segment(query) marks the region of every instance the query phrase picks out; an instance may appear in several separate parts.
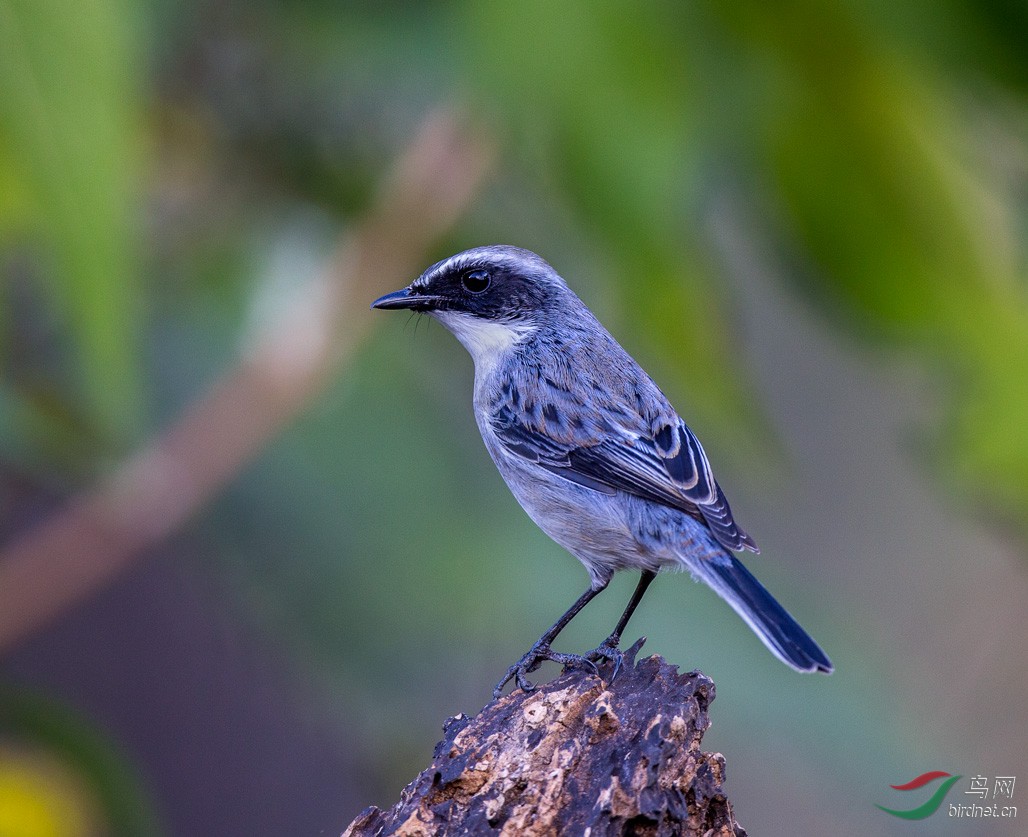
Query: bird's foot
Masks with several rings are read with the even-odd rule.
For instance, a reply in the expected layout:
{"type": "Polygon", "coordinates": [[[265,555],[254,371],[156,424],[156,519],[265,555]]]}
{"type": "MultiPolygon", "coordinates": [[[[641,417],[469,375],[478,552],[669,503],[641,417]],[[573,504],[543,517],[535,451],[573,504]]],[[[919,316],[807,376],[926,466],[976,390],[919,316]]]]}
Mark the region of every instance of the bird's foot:
{"type": "Polygon", "coordinates": [[[616,635],[611,635],[596,648],[584,656],[595,663],[605,659],[613,663],[613,671],[609,679],[608,683],[613,683],[622,666],[625,654],[619,648],[620,637],[616,635]]]}
{"type": "Polygon", "coordinates": [[[514,680],[518,688],[526,692],[531,692],[537,687],[527,679],[527,674],[536,670],[545,661],[551,661],[561,664],[565,670],[572,667],[586,668],[590,673],[598,676],[599,672],[594,662],[586,656],[556,652],[552,650],[548,644],[537,643],[516,663],[509,668],[506,673],[493,690],[493,697],[498,699],[507,683],[514,680]]]}

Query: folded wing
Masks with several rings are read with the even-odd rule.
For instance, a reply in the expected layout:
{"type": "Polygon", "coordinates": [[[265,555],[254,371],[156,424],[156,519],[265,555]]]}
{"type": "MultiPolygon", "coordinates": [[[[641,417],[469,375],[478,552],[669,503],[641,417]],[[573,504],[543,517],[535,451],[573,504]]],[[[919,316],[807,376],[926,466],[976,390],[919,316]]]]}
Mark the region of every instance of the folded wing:
{"type": "Polygon", "coordinates": [[[600,439],[591,444],[557,439],[542,426],[531,426],[511,407],[503,406],[494,415],[490,425],[507,452],[534,462],[555,474],[588,488],[610,494],[621,491],[679,510],[705,522],[719,542],[729,550],[758,550],[754,541],[734,521],[728,501],[714,477],[708,460],[697,438],[679,418],[651,435],[609,425],[600,439]]]}

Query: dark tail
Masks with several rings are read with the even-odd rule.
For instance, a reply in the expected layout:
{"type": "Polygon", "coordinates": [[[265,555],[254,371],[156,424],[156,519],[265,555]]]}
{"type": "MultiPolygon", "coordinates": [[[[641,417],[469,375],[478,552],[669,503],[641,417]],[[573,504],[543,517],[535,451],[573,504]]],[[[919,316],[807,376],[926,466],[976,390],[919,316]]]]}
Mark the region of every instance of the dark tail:
{"type": "Polygon", "coordinates": [[[699,567],[692,567],[694,573],[716,591],[745,621],[774,655],[797,671],[830,673],[835,669],[822,649],[747,569],[735,556],[727,556],[731,561],[719,562],[704,559],[699,567]]]}

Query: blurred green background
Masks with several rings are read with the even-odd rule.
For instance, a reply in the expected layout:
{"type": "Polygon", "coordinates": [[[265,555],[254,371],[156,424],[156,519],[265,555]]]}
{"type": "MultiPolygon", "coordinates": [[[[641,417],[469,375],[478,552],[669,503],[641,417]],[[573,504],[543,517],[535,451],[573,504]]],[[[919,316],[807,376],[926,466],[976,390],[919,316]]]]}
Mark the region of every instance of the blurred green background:
{"type": "MultiPolygon", "coordinates": [[[[37,0],[0,0],[0,580],[0,609],[25,594],[2,570],[14,550],[145,445],[241,362],[280,312],[311,293],[311,279],[369,215],[393,161],[440,108],[459,109],[462,128],[492,149],[492,167],[453,226],[412,256],[419,268],[460,249],[486,243],[517,243],[545,256],[657,381],[703,441],[739,518],[764,550],[748,564],[825,647],[838,668],[833,677],[800,677],[774,660],[724,604],[682,575],[659,579],[629,631],[685,670],[701,667],[718,685],[706,747],[724,752],[737,819],[754,834],[1016,834],[1015,822],[949,821],[944,809],[919,826],[875,809],[918,805],[888,787],[932,769],[970,776],[1019,776],[1012,805],[1028,793],[1028,351],[1028,7],[1014,0],[968,0],[513,4],[100,0],[74,8],[37,0]]],[[[348,305],[332,377],[171,536],[152,539],[117,575],[0,648],[0,835],[338,833],[365,804],[388,805],[427,762],[445,716],[480,709],[497,678],[586,586],[584,570],[535,528],[507,492],[481,444],[470,410],[472,363],[437,324],[369,311],[372,280],[348,305]]],[[[575,621],[559,645],[580,652],[607,635],[636,581],[624,576],[575,621]]]]}

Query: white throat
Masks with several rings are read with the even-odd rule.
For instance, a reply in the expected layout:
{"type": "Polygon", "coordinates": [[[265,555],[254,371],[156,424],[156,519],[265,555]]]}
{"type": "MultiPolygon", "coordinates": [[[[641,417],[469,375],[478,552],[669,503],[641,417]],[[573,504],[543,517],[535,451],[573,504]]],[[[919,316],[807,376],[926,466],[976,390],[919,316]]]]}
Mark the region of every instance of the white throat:
{"type": "Polygon", "coordinates": [[[442,323],[462,344],[473,358],[477,379],[484,379],[508,352],[536,330],[536,326],[525,324],[516,324],[487,320],[463,312],[447,311],[436,311],[431,314],[442,323]]]}

